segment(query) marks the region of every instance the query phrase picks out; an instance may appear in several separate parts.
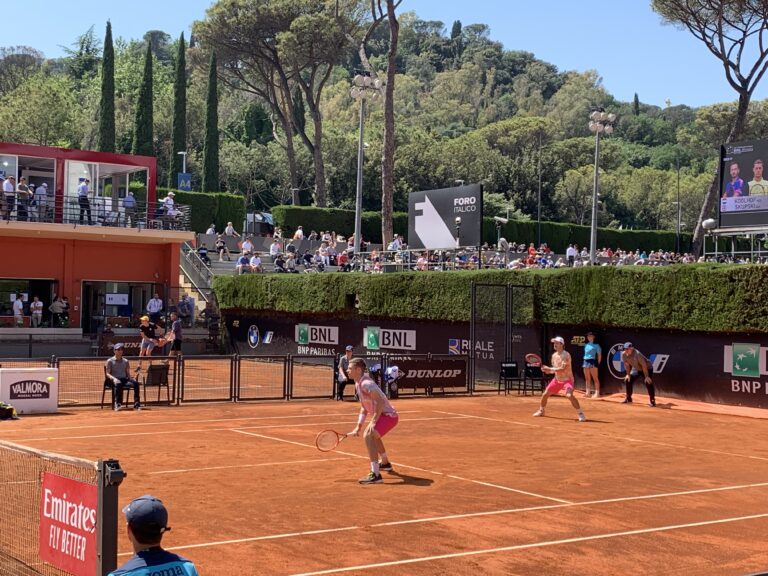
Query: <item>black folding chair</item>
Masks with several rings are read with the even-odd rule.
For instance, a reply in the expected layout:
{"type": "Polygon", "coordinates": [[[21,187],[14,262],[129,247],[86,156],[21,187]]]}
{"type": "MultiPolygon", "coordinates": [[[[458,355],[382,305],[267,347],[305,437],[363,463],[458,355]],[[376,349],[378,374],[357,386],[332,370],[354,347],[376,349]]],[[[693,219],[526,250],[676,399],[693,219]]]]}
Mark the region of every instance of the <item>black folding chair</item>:
{"type": "Polygon", "coordinates": [[[522,384],[523,386],[525,381],[525,376],[520,374],[518,364],[516,361],[502,362],[501,365],[498,384],[498,393],[499,395],[503,387],[506,396],[516,382],[517,386],[518,393],[522,384]]]}
{"type": "Polygon", "coordinates": [[[525,380],[522,389],[522,394],[527,396],[527,391],[530,385],[531,394],[535,394],[537,390],[542,393],[544,392],[546,377],[543,373],[540,365],[534,365],[526,362],[524,373],[525,380]]]}
{"type": "Polygon", "coordinates": [[[161,389],[165,386],[167,394],[167,401],[170,406],[171,402],[170,398],[169,371],[170,365],[165,363],[153,364],[149,366],[144,376],[143,382],[144,394],[144,401],[147,402],[147,386],[156,386],[158,390],[157,400],[158,404],[160,401],[161,389]]]}

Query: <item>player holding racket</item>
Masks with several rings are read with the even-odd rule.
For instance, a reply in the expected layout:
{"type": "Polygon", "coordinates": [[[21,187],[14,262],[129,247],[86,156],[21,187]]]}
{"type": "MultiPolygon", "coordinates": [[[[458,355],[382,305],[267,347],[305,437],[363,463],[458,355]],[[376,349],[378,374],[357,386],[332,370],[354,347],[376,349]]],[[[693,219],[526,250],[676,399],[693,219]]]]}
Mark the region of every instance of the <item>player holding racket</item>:
{"type": "Polygon", "coordinates": [[[555,375],[551,380],[542,396],[539,410],[532,415],[537,417],[545,415],[545,410],[549,397],[565,389],[565,395],[577,411],[579,423],[586,421],[586,417],[583,412],[577,399],[573,396],[574,388],[574,378],[572,370],[572,363],[570,354],[564,350],[565,341],[562,337],[558,336],[551,339],[555,350],[552,355],[551,366],[542,365],[542,372],[555,375]]]}
{"type": "Polygon", "coordinates": [[[398,424],[398,416],[396,411],[382,391],[366,373],[366,364],[362,358],[353,358],[349,363],[348,375],[355,381],[355,388],[361,404],[357,425],[348,435],[357,437],[369,413],[372,417],[370,422],[364,431],[363,435],[370,459],[371,471],[368,476],[360,479],[359,483],[364,485],[384,483],[380,472],[393,470],[386,453],[382,438],[386,434],[398,424]]]}

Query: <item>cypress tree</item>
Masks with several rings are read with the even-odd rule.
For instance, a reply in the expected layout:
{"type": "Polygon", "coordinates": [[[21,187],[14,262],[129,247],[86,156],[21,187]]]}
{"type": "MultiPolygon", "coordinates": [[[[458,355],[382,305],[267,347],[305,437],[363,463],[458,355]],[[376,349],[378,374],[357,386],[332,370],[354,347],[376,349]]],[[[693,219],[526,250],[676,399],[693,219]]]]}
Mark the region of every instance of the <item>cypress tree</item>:
{"type": "Polygon", "coordinates": [[[114,53],[112,35],[111,22],[107,21],[101,73],[101,93],[98,135],[98,150],[104,152],[115,152],[115,91],[114,68],[114,53]]]}
{"type": "Polygon", "coordinates": [[[636,117],[640,115],[640,105],[639,98],[637,93],[634,94],[633,107],[633,113],[636,117]]]}
{"type": "Polygon", "coordinates": [[[153,92],[152,57],[151,46],[148,42],[145,60],[144,72],[138,98],[135,118],[134,133],[132,152],[134,154],[151,156],[154,155],[153,138],[153,92]]]}
{"type": "Polygon", "coordinates": [[[216,192],[219,188],[219,141],[218,118],[218,102],[216,65],[216,56],[214,51],[211,55],[209,67],[208,89],[206,107],[206,115],[203,160],[202,192],[216,192]]]}
{"type": "Polygon", "coordinates": [[[177,188],[177,174],[183,171],[183,157],[177,153],[186,150],[186,79],[185,42],[183,31],[180,37],[176,62],[176,70],[174,88],[174,110],[171,143],[172,143],[170,169],[168,177],[168,188],[177,188]]]}

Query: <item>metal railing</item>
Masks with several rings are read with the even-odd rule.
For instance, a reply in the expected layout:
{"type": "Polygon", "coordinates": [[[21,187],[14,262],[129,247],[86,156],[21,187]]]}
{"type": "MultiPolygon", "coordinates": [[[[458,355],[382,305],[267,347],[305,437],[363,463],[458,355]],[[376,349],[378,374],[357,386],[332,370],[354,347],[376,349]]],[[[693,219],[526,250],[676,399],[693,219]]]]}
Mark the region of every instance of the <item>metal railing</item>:
{"type": "Polygon", "coordinates": [[[200,293],[203,299],[207,302],[209,301],[209,292],[211,288],[212,279],[214,275],[209,265],[210,261],[204,262],[199,253],[186,241],[181,247],[181,251],[180,266],[182,271],[196,290],[200,293]]]}
{"type": "Polygon", "coordinates": [[[30,200],[16,200],[10,208],[4,200],[0,209],[0,219],[23,222],[38,222],[77,225],[143,229],[157,229],[187,231],[191,230],[191,206],[175,204],[170,207],[163,202],[135,202],[135,206],[126,206],[123,199],[104,197],[91,197],[80,199],[74,195],[61,198],[47,197],[30,200]]]}

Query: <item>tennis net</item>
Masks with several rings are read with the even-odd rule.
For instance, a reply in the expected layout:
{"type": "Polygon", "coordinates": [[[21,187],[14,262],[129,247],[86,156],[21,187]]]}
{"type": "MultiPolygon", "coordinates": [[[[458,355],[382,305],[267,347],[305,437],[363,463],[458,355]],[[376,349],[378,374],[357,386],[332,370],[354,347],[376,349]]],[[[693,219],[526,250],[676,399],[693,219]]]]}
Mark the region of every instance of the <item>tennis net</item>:
{"type": "Polygon", "coordinates": [[[0,440],[0,550],[0,576],[20,576],[35,575],[58,576],[77,572],[64,569],[68,562],[80,562],[84,573],[97,574],[102,567],[102,532],[116,540],[116,484],[113,493],[104,498],[104,461],[92,461],[38,450],[0,440]],[[82,488],[93,503],[94,515],[84,520],[83,506],[73,515],[79,495],[73,493],[73,486],[82,488]],[[64,558],[47,561],[40,556],[59,553],[64,558]],[[85,536],[77,535],[78,527],[85,536]],[[41,545],[47,551],[42,555],[41,545]],[[105,501],[111,505],[104,506],[105,501]]]}

